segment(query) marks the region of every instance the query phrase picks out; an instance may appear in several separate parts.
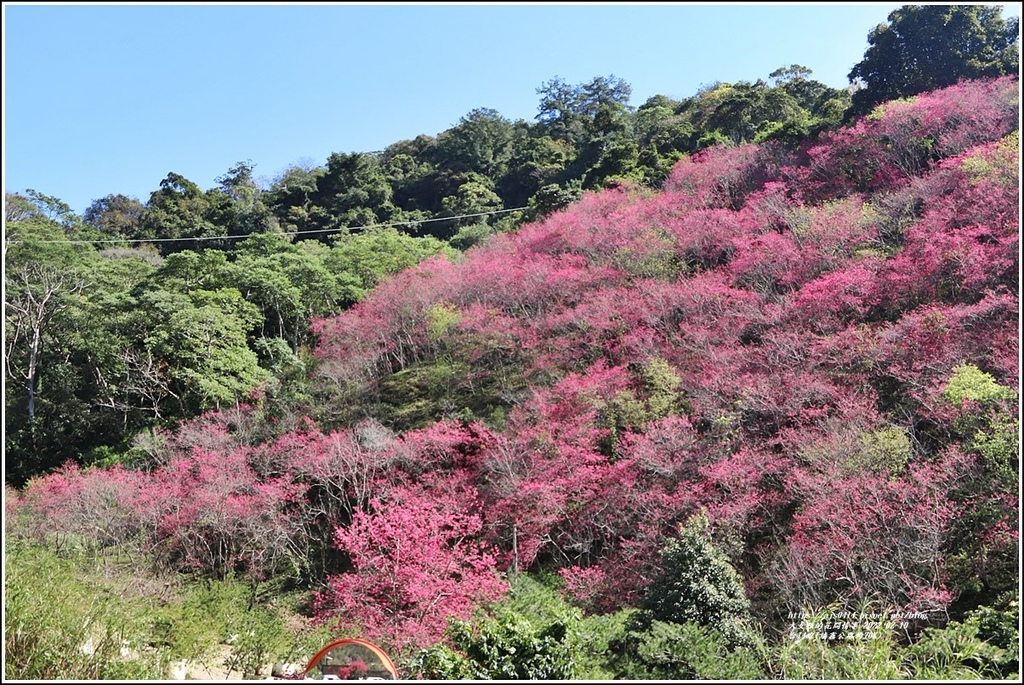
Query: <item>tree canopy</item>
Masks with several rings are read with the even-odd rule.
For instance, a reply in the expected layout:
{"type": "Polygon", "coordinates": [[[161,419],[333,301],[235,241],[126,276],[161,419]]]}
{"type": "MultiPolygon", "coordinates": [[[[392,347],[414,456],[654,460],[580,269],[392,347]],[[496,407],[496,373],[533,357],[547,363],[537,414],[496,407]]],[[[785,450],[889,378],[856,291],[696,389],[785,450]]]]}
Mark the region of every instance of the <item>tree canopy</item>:
{"type": "Polygon", "coordinates": [[[864,85],[853,96],[851,115],[865,114],[879,103],[953,85],[960,80],[1018,74],[1019,68],[1019,18],[1003,19],[1000,6],[971,4],[965,5],[928,4],[903,6],[889,15],[887,24],[880,24],[868,34],[869,46],[862,60],[849,71],[850,82],[864,85]]]}

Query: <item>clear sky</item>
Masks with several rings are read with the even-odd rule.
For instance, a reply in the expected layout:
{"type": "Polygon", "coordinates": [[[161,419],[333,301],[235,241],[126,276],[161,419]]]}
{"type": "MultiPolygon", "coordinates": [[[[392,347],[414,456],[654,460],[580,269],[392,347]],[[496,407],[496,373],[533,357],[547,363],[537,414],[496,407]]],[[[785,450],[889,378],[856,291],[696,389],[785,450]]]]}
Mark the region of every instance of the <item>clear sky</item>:
{"type": "MultiPolygon", "coordinates": [[[[849,85],[847,73],[865,54],[868,32],[904,3],[202,3],[69,4],[7,2],[3,6],[3,175],[5,192],[36,191],[59,198],[81,213],[96,199],[119,193],[145,201],[169,172],[176,172],[207,190],[238,161],[252,161],[255,175],[269,181],[296,162],[323,165],[330,153],[375,151],[420,134],[437,135],[475,108],[492,108],[507,118],[533,120],[539,107],[538,87],[557,76],[573,85],[613,74],[631,84],[634,107],[659,93],[679,100],[714,82],[756,81],[780,67],[798,63],[812,70],[812,77],[838,89],[849,85]]],[[[1016,4],[1002,15],[1020,15],[1016,4]]]]}

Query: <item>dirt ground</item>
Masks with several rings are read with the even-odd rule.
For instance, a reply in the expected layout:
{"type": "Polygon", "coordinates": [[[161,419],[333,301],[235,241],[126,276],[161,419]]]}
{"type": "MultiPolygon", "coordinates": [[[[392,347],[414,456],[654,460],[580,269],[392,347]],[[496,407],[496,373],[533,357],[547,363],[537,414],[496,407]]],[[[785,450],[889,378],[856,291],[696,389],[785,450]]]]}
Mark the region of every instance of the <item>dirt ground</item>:
{"type": "Polygon", "coordinates": [[[218,682],[235,681],[273,680],[271,676],[272,665],[268,664],[263,667],[259,675],[251,678],[244,678],[242,672],[235,670],[229,672],[224,665],[231,653],[229,645],[222,645],[218,653],[203,660],[184,664],[178,664],[173,674],[174,680],[213,681],[218,682]]]}

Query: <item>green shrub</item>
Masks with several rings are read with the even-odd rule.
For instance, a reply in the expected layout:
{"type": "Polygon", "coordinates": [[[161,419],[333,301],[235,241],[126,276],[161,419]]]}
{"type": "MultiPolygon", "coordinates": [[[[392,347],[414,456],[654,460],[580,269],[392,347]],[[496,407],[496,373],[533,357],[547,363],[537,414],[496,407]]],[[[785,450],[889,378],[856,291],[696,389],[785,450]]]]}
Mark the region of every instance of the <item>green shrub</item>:
{"type": "Polygon", "coordinates": [[[752,647],[737,647],[717,630],[699,625],[693,622],[673,623],[655,620],[643,631],[630,631],[612,646],[619,656],[615,658],[616,678],[674,680],[710,679],[717,680],[753,680],[765,677],[757,653],[752,647]]]}
{"type": "Polygon", "coordinates": [[[98,578],[85,576],[77,565],[77,558],[62,558],[43,548],[8,542],[5,546],[5,679],[30,680],[56,680],[155,679],[163,677],[166,663],[162,655],[150,647],[146,638],[146,616],[152,609],[144,603],[125,598],[98,578]]]}
{"type": "Polygon", "coordinates": [[[578,667],[582,654],[579,626],[581,618],[580,611],[566,604],[553,586],[537,579],[523,575],[512,578],[509,598],[494,609],[493,615],[471,621],[451,620],[446,633],[447,645],[436,645],[415,655],[410,668],[422,677],[433,679],[524,679],[561,680],[578,678],[578,667]]]}
{"type": "Polygon", "coordinates": [[[710,524],[706,516],[699,514],[680,527],[677,537],[668,541],[662,552],[661,572],[648,589],[635,622],[635,632],[643,632],[654,621],[682,624],[691,623],[717,631],[732,645],[744,644],[750,624],[750,605],[740,576],[724,553],[715,547],[710,537],[710,524]]]}
{"type": "Polygon", "coordinates": [[[413,658],[408,667],[419,679],[436,680],[474,680],[475,672],[473,665],[467,657],[444,644],[438,644],[419,651],[413,658]]]}
{"type": "Polygon", "coordinates": [[[229,629],[234,631],[228,640],[232,650],[224,665],[230,672],[237,672],[246,678],[258,677],[262,668],[273,661],[279,661],[288,651],[290,646],[286,627],[281,616],[270,607],[254,607],[241,613],[228,623],[229,629]]]}
{"type": "Polygon", "coordinates": [[[916,679],[952,680],[957,679],[1000,679],[1019,680],[1019,600],[1009,595],[1003,595],[994,607],[981,607],[968,613],[962,622],[952,621],[942,629],[932,628],[926,629],[919,640],[905,650],[902,658],[916,679]]]}
{"type": "MultiPolygon", "coordinates": [[[[844,610],[844,606],[838,604],[820,610],[802,612],[801,621],[811,629],[804,631],[799,629],[789,633],[773,645],[761,645],[762,662],[772,678],[787,680],[855,679],[886,679],[903,678],[905,674],[896,655],[895,624],[892,620],[882,620],[873,625],[874,618],[864,623],[853,621],[848,634],[840,639],[830,639],[823,631],[836,613],[844,610]]],[[[852,613],[866,613],[871,616],[885,614],[866,605],[852,613]]]]}
{"type": "Polygon", "coordinates": [[[97,563],[95,555],[61,553],[22,541],[8,539],[5,544],[5,678],[24,680],[140,680],[168,678],[173,663],[185,661],[211,668],[227,643],[226,669],[246,677],[259,676],[261,668],[272,662],[305,662],[333,636],[326,629],[313,627],[290,631],[277,607],[257,601],[252,585],[237,579],[191,583],[181,587],[162,579],[140,577],[127,566],[97,563]]]}

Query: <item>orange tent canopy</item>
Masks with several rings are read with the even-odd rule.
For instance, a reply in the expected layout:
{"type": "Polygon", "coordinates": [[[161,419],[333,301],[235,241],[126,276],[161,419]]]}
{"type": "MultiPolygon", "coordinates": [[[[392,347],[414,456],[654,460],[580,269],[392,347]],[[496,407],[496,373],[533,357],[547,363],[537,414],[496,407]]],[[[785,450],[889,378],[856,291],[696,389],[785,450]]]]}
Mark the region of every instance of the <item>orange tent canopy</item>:
{"type": "Polygon", "coordinates": [[[363,679],[398,679],[397,670],[388,656],[376,645],[369,641],[357,638],[341,638],[331,642],[318,651],[309,661],[303,676],[324,679],[352,680],[363,679]]]}

